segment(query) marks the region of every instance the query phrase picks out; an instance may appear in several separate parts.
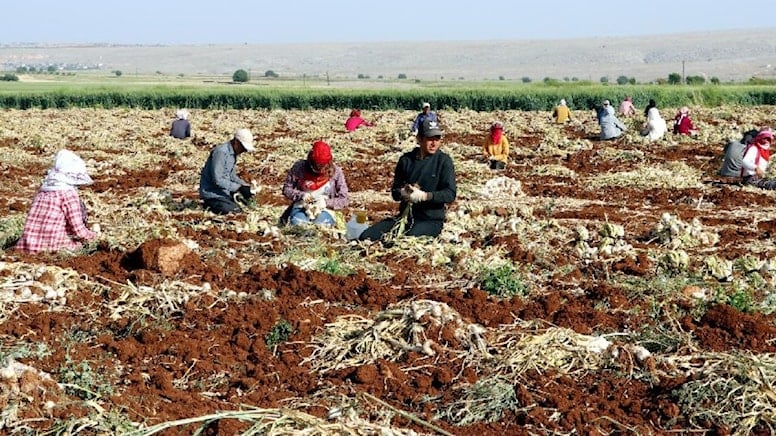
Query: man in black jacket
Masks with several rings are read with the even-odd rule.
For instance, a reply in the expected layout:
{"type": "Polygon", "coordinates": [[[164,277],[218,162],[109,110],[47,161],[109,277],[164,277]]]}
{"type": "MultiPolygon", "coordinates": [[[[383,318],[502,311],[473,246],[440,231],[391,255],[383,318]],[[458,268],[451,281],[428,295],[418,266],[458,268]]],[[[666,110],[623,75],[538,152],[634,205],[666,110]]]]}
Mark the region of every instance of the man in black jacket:
{"type": "Polygon", "coordinates": [[[441,233],[445,217],[446,205],[456,199],[456,189],[455,170],[451,157],[440,150],[443,133],[436,120],[425,119],[419,127],[417,136],[418,146],[400,157],[395,170],[391,192],[392,198],[400,203],[400,216],[387,218],[366,229],[360,236],[360,240],[382,240],[394,230],[401,230],[406,236],[437,236],[441,233]],[[406,219],[402,226],[402,219],[406,219]]]}

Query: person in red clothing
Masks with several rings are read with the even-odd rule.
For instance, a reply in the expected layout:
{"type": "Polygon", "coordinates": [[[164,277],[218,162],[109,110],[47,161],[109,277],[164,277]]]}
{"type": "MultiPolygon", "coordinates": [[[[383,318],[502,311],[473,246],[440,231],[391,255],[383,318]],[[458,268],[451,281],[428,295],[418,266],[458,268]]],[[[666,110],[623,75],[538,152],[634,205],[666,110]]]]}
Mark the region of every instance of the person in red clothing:
{"type": "Polygon", "coordinates": [[[675,118],[673,133],[676,134],[688,135],[693,136],[697,134],[697,130],[694,125],[690,117],[690,109],[686,106],[682,106],[684,107],[680,108],[675,118]]]}
{"type": "Polygon", "coordinates": [[[353,109],[350,114],[349,118],[346,120],[345,125],[346,130],[350,132],[354,131],[361,126],[372,127],[373,123],[367,121],[361,117],[361,111],[358,109],[353,109]]]}
{"type": "Polygon", "coordinates": [[[33,254],[45,251],[78,250],[84,242],[94,239],[98,236],[86,227],[87,214],[85,206],[79,197],[77,186],[94,183],[86,170],[86,166],[83,160],[71,151],[63,149],[56,154],[54,166],[50,169],[34,199],[27,217],[21,238],[13,248],[33,254]]]}

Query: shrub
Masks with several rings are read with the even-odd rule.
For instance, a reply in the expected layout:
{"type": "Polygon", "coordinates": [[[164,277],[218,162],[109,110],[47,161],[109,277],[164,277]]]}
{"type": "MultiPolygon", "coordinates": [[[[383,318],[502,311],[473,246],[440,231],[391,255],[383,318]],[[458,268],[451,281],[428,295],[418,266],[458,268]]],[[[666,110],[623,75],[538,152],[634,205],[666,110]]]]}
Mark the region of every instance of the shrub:
{"type": "Polygon", "coordinates": [[[482,276],[480,285],[482,289],[492,295],[506,298],[510,298],[517,295],[524,296],[528,293],[528,286],[522,280],[513,264],[507,263],[496,268],[485,270],[482,276]]]}
{"type": "Polygon", "coordinates": [[[677,84],[681,84],[682,82],[682,76],[678,73],[670,73],[667,80],[669,84],[675,85],[677,84]]]}
{"type": "Polygon", "coordinates": [[[264,76],[270,78],[275,78],[279,77],[279,74],[278,74],[272,70],[266,70],[264,76]]]}
{"type": "Polygon", "coordinates": [[[706,79],[702,76],[696,76],[688,76],[686,79],[686,83],[690,85],[700,85],[705,83],[706,79]]]}
{"type": "Polygon", "coordinates": [[[524,83],[529,83],[531,82],[531,78],[526,76],[525,76],[521,78],[521,81],[524,83]]]}
{"type": "Polygon", "coordinates": [[[609,80],[607,76],[602,76],[600,79],[600,83],[605,84],[606,84],[610,81],[609,80]]]}
{"type": "Polygon", "coordinates": [[[242,69],[238,69],[233,73],[232,78],[233,82],[239,83],[243,83],[248,82],[249,78],[247,71],[246,71],[242,69]]]}
{"type": "Polygon", "coordinates": [[[616,79],[617,84],[620,85],[625,85],[629,83],[629,80],[627,76],[621,75],[616,79]]]}
{"type": "Polygon", "coordinates": [[[399,79],[407,79],[407,75],[404,73],[399,73],[397,77],[399,79]]]}
{"type": "Polygon", "coordinates": [[[18,81],[19,79],[17,75],[12,73],[6,73],[2,76],[0,76],[0,80],[3,81],[18,81]]]}

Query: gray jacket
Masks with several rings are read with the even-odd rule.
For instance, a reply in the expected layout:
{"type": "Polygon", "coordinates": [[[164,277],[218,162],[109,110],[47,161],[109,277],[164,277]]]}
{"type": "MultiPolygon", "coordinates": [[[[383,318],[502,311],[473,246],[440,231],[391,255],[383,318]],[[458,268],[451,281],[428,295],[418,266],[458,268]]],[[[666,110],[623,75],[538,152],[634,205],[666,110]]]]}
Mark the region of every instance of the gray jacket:
{"type": "Polygon", "coordinates": [[[601,130],[600,139],[604,140],[619,137],[627,128],[613,113],[613,109],[611,112],[604,110],[602,114],[599,117],[599,123],[601,130]]]}
{"type": "Polygon", "coordinates": [[[738,141],[730,141],[724,146],[725,156],[722,165],[717,174],[724,177],[741,177],[741,170],[743,157],[746,147],[746,145],[738,141]]]}
{"type": "Polygon", "coordinates": [[[204,166],[201,171],[199,194],[201,199],[223,199],[231,201],[231,194],[236,191],[243,185],[249,185],[236,175],[236,156],[233,148],[230,142],[226,142],[213,148],[204,166]]]}

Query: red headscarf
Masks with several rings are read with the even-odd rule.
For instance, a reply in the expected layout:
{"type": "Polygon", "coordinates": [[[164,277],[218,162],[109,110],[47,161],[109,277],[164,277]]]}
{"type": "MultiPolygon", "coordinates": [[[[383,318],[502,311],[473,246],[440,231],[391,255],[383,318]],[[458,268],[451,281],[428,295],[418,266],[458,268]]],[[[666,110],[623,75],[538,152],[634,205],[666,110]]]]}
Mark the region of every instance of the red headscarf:
{"type": "Polygon", "coordinates": [[[500,144],[502,136],[503,130],[503,126],[502,124],[497,122],[498,123],[494,123],[491,127],[491,143],[494,144],[500,144]]]}
{"type": "Polygon", "coordinates": [[[773,133],[769,130],[763,130],[753,139],[752,143],[758,147],[760,157],[768,161],[770,156],[770,144],[773,140],[773,133]],[[764,140],[768,140],[768,143],[762,144],[760,143],[764,140]]]}
{"type": "Polygon", "coordinates": [[[303,178],[300,182],[302,189],[306,191],[314,191],[320,188],[330,181],[330,170],[326,167],[330,165],[333,159],[330,146],[326,143],[322,141],[316,141],[308,155],[307,160],[307,164],[305,169],[303,178]],[[320,168],[320,171],[313,170],[313,166],[320,168]]]}

